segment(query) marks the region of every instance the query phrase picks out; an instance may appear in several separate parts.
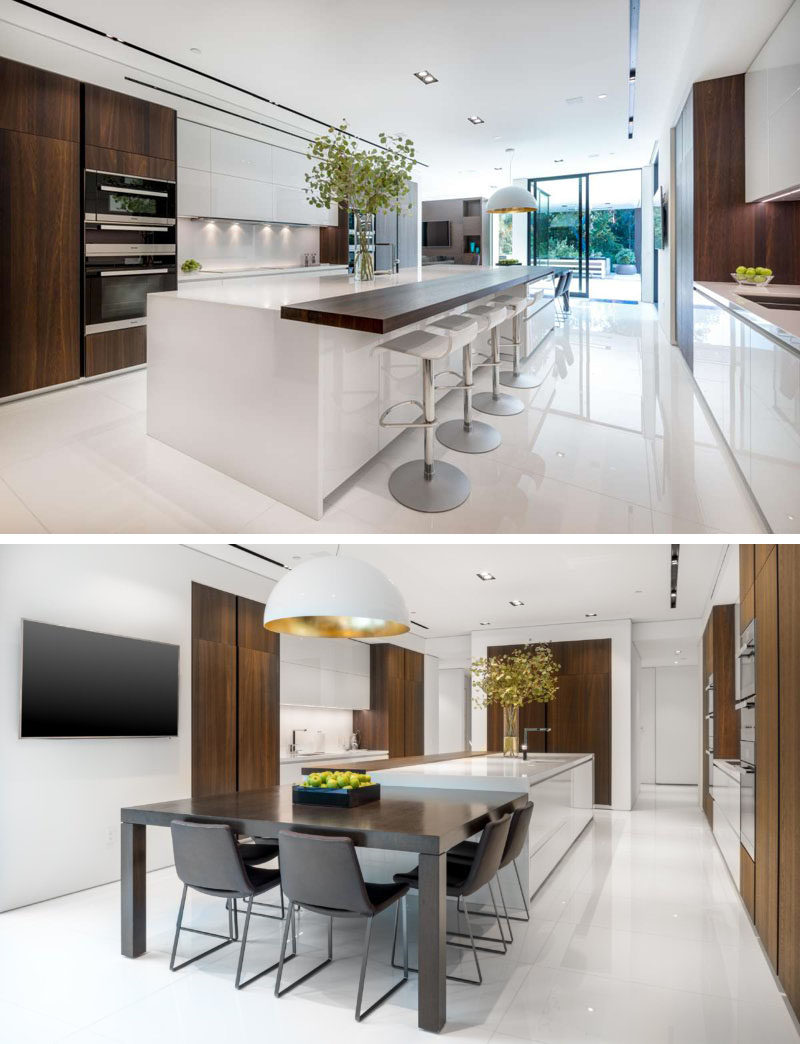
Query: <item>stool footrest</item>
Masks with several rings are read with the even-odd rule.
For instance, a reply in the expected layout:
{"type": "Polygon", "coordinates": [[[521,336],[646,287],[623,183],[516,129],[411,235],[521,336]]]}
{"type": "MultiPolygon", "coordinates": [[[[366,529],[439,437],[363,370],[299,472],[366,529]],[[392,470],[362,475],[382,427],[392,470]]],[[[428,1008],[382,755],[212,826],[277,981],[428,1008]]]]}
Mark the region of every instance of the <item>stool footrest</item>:
{"type": "Polygon", "coordinates": [[[399,422],[387,422],[385,419],[392,411],[400,407],[413,405],[417,407],[424,416],[424,409],[422,403],[417,400],[404,400],[388,407],[381,415],[379,419],[379,425],[383,427],[430,428],[434,426],[435,421],[399,422]]]}
{"type": "Polygon", "coordinates": [[[448,369],[439,372],[435,374],[434,383],[434,388],[447,387],[453,389],[464,388],[463,375],[459,372],[454,370],[448,369]],[[459,379],[459,383],[452,386],[446,386],[438,383],[438,378],[451,375],[459,379]]]}

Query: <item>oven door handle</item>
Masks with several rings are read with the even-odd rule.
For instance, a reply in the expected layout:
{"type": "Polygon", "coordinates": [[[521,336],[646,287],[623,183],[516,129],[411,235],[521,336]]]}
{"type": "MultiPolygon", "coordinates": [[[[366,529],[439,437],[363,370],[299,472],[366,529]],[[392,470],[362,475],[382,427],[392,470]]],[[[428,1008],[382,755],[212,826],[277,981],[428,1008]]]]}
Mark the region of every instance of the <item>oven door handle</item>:
{"type": "Polygon", "coordinates": [[[146,190],[117,186],[113,186],[105,184],[101,184],[98,190],[112,193],[116,195],[136,195],[150,197],[169,198],[169,193],[155,190],[146,190]]]}
{"type": "MultiPolygon", "coordinates": [[[[146,225],[136,224],[136,231],[159,232],[166,232],[171,230],[168,225],[146,225]]],[[[131,230],[127,225],[122,228],[118,225],[112,224],[99,224],[99,230],[118,231],[122,231],[128,234],[131,230]]]]}
{"type": "Polygon", "coordinates": [[[756,769],[749,766],[741,766],[743,772],[747,774],[755,774],[756,769]]]}
{"type": "Polygon", "coordinates": [[[131,271],[115,270],[102,271],[98,274],[102,277],[142,276],[168,273],[170,269],[165,267],[163,268],[154,268],[131,271]]]}

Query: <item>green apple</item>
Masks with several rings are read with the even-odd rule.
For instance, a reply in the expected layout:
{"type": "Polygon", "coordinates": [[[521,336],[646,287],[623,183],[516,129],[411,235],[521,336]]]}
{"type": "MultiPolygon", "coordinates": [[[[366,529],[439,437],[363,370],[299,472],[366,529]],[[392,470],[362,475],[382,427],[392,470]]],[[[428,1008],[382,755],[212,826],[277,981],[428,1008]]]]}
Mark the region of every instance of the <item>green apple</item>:
{"type": "Polygon", "coordinates": [[[751,267],[749,267],[746,271],[746,275],[750,278],[754,276],[756,272],[755,268],[751,267]]]}
{"type": "Polygon", "coordinates": [[[740,265],[735,269],[737,275],[743,275],[745,274],[747,270],[746,266],[740,265]]]}
{"type": "Polygon", "coordinates": [[[762,274],[756,274],[754,277],[754,283],[764,283],[766,280],[766,276],[762,274]]]}
{"type": "Polygon", "coordinates": [[[307,783],[312,787],[316,788],[320,787],[323,781],[320,775],[316,773],[311,773],[307,779],[307,783]]]}
{"type": "Polygon", "coordinates": [[[771,269],[766,267],[762,269],[762,274],[768,277],[773,275],[773,273],[771,269]]]}
{"type": "Polygon", "coordinates": [[[339,789],[339,785],[335,779],[328,779],[325,784],[325,789],[339,789]]]}
{"type": "Polygon", "coordinates": [[[358,779],[352,778],[348,786],[352,789],[359,789],[362,784],[358,779]]]}

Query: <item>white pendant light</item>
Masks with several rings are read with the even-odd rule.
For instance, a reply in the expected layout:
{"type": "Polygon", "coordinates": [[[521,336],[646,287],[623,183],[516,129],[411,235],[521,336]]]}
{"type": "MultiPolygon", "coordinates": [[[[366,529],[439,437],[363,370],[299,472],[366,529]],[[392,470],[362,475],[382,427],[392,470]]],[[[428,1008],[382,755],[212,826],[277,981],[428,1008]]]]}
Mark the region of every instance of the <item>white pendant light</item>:
{"type": "MultiPolygon", "coordinates": [[[[521,186],[512,183],[497,190],[488,198],[487,207],[487,213],[523,213],[538,211],[538,204],[535,197],[526,189],[521,186]]],[[[514,151],[513,147],[504,151],[509,155],[509,182],[511,182],[511,167],[514,151]]]]}
{"type": "Polygon", "coordinates": [[[394,636],[409,631],[409,614],[401,594],[383,573],[367,562],[337,555],[311,559],[299,565],[278,582],[267,600],[264,615],[264,628],[273,632],[315,637],[349,638],[394,636]]]}

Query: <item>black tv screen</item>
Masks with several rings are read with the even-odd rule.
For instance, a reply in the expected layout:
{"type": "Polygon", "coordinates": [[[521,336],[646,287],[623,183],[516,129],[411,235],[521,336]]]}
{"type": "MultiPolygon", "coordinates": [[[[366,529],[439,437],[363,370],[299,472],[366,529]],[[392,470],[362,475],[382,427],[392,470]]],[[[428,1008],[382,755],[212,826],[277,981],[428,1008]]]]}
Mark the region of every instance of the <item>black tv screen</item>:
{"type": "Polygon", "coordinates": [[[423,221],[423,241],[422,245],[429,247],[450,247],[450,222],[446,220],[437,220],[435,221],[423,221]]]}
{"type": "Polygon", "coordinates": [[[116,636],[25,620],[23,624],[23,639],[20,734],[22,738],[135,737],[176,736],[178,729],[178,675],[179,647],[171,644],[116,636]]]}

